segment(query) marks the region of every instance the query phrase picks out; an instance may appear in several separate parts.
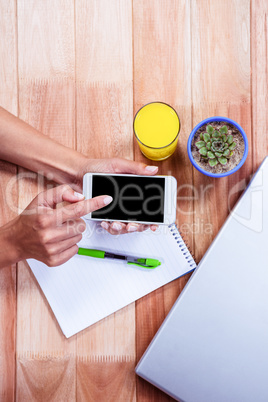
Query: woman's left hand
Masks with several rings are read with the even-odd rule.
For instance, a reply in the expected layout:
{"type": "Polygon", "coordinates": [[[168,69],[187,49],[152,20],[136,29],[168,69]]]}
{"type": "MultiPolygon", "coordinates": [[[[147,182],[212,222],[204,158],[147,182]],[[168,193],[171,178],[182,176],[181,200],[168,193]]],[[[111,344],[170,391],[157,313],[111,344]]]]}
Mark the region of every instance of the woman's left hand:
{"type": "MultiPolygon", "coordinates": [[[[82,192],[83,175],[88,172],[95,173],[105,173],[147,175],[151,176],[156,174],[159,168],[156,166],[147,165],[144,163],[133,161],[121,158],[112,158],[110,159],[84,159],[80,170],[77,179],[77,189],[82,192]]],[[[112,222],[102,221],[101,226],[111,234],[119,234],[132,233],[136,231],[141,232],[149,228],[153,231],[157,230],[158,225],[147,225],[139,224],[132,222],[128,223],[128,224],[120,222],[112,222]]]]}

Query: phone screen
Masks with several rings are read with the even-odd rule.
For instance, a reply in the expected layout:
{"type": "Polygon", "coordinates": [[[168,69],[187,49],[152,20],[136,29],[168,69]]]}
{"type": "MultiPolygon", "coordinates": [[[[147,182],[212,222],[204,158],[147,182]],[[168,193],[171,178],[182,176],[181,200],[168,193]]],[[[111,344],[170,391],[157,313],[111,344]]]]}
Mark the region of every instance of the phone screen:
{"type": "Polygon", "coordinates": [[[112,203],[102,209],[92,212],[91,217],[99,219],[112,220],[137,221],[148,222],[164,223],[165,178],[156,178],[149,176],[142,177],[130,176],[109,176],[93,174],[92,179],[92,197],[103,195],[109,195],[113,197],[112,203]]]}

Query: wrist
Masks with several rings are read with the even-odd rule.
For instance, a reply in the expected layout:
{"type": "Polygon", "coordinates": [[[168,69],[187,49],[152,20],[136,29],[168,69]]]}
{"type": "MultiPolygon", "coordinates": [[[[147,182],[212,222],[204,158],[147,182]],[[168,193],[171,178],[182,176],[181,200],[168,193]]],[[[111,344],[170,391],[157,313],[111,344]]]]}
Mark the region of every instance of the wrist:
{"type": "Polygon", "coordinates": [[[82,191],[82,189],[83,177],[85,173],[86,167],[88,164],[89,160],[86,156],[82,154],[77,152],[70,164],[69,168],[69,172],[65,178],[65,180],[63,184],[65,183],[69,184],[77,191],[82,191]]]}
{"type": "Polygon", "coordinates": [[[82,154],[78,153],[77,151],[68,149],[68,155],[62,160],[55,164],[50,168],[55,170],[53,180],[60,184],[68,184],[72,186],[76,190],[78,190],[80,185],[80,177],[84,175],[81,172],[87,161],[87,157],[82,154]]]}
{"type": "Polygon", "coordinates": [[[72,174],[67,176],[65,181],[64,182],[64,183],[71,184],[74,189],[80,192],[82,192],[83,186],[83,177],[85,173],[90,172],[94,172],[95,170],[95,166],[94,168],[95,162],[98,160],[93,159],[89,159],[89,158],[82,154],[78,154],[78,155],[72,165],[73,169],[72,174]]]}
{"type": "Polygon", "coordinates": [[[72,187],[76,187],[78,180],[80,168],[87,159],[84,155],[70,148],[65,147],[57,144],[57,152],[59,156],[51,158],[43,157],[43,161],[39,156],[38,165],[39,169],[38,173],[39,173],[45,176],[59,184],[68,184],[72,186],[72,187]]]}
{"type": "Polygon", "coordinates": [[[0,228],[0,244],[1,250],[0,263],[0,267],[3,267],[17,262],[21,260],[22,258],[20,255],[19,248],[17,244],[16,243],[16,222],[17,218],[15,218],[15,219],[0,228]]]}

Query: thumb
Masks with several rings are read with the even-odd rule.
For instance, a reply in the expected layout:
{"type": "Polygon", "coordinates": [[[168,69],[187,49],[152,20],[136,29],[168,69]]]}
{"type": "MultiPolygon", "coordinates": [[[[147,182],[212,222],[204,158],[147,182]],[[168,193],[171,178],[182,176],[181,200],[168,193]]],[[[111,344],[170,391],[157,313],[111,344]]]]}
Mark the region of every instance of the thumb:
{"type": "Polygon", "coordinates": [[[64,207],[60,208],[55,211],[55,216],[58,224],[60,222],[65,222],[71,219],[76,219],[88,214],[89,213],[102,208],[106,206],[112,202],[113,198],[107,195],[103,195],[82,201],[70,204],[64,207]]]}
{"type": "Polygon", "coordinates": [[[144,163],[134,161],[121,158],[116,158],[112,160],[113,169],[115,173],[121,173],[143,175],[153,175],[157,173],[159,167],[155,166],[147,165],[144,163]]]}
{"type": "Polygon", "coordinates": [[[70,188],[69,190],[65,191],[62,195],[62,200],[70,203],[77,202],[83,200],[84,200],[85,196],[81,193],[77,192],[70,188]]]}
{"type": "Polygon", "coordinates": [[[42,206],[49,208],[54,209],[58,203],[60,203],[64,201],[71,202],[71,203],[80,201],[84,199],[84,196],[80,193],[75,192],[69,185],[61,185],[42,192],[28,205],[27,209],[30,209],[42,206]]]}

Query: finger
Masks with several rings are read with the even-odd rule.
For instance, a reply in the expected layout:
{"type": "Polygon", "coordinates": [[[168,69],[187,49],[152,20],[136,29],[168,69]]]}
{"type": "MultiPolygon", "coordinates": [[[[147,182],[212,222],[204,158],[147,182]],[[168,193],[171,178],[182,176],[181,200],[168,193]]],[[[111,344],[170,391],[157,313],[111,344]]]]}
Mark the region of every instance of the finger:
{"type": "Polygon", "coordinates": [[[109,231],[110,227],[110,223],[106,221],[102,221],[104,222],[101,222],[101,227],[107,231],[109,231]]]}
{"type": "Polygon", "coordinates": [[[141,232],[148,229],[149,225],[142,224],[138,224],[132,222],[127,225],[127,232],[129,233],[137,231],[137,232],[141,232]]]}
{"type": "Polygon", "coordinates": [[[108,232],[113,235],[123,234],[127,233],[126,226],[126,225],[120,222],[116,222],[110,223],[106,221],[105,221],[101,223],[101,226],[108,232]]]}
{"type": "Polygon", "coordinates": [[[60,253],[70,248],[76,244],[82,239],[82,235],[80,234],[67,239],[65,239],[63,240],[55,243],[50,246],[50,250],[49,251],[52,256],[58,255],[60,253]]]}
{"type": "Polygon", "coordinates": [[[153,232],[157,230],[158,229],[158,225],[150,225],[150,228],[153,232]]]}
{"type": "Polygon", "coordinates": [[[127,226],[127,232],[130,233],[138,231],[138,229],[139,225],[131,222],[131,224],[130,222],[127,226]]]}
{"type": "Polygon", "coordinates": [[[53,209],[55,208],[57,204],[62,202],[65,201],[70,202],[74,202],[81,201],[85,197],[81,194],[76,192],[68,185],[60,185],[62,186],[55,187],[51,189],[41,192],[32,202],[28,207],[33,207],[40,206],[49,207],[53,209]]]}
{"type": "Polygon", "coordinates": [[[138,232],[142,232],[148,229],[150,227],[148,226],[150,225],[140,224],[138,228],[138,232]]]}
{"type": "Polygon", "coordinates": [[[78,251],[78,247],[76,244],[74,245],[68,249],[65,250],[52,258],[50,263],[49,266],[57,266],[62,264],[66,262],[75,255],[76,255],[78,251]]]}
{"type": "Polygon", "coordinates": [[[51,234],[48,236],[51,240],[48,241],[48,243],[53,243],[59,241],[76,236],[77,235],[82,234],[86,229],[86,225],[83,219],[78,219],[76,220],[70,220],[59,226],[51,231],[51,234]]]}
{"type": "Polygon", "coordinates": [[[58,209],[55,211],[54,215],[57,222],[66,222],[67,220],[79,218],[89,213],[102,208],[106,206],[113,201],[113,197],[106,195],[95,197],[94,198],[74,203],[58,209]]]}
{"type": "Polygon", "coordinates": [[[127,225],[121,222],[112,222],[110,227],[112,232],[114,232],[111,234],[121,234],[126,233],[126,227],[127,225]]]}
{"type": "Polygon", "coordinates": [[[63,201],[69,202],[71,203],[83,200],[86,197],[81,193],[77,192],[72,189],[69,190],[63,193],[62,197],[63,201]]]}
{"type": "Polygon", "coordinates": [[[142,232],[149,229],[150,225],[142,224],[141,226],[140,224],[139,231],[142,232]]]}
{"type": "Polygon", "coordinates": [[[120,158],[113,158],[111,162],[115,173],[126,173],[142,175],[153,175],[157,173],[159,167],[155,166],[147,165],[144,163],[134,161],[120,158]]]}

